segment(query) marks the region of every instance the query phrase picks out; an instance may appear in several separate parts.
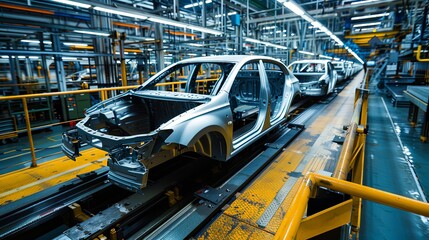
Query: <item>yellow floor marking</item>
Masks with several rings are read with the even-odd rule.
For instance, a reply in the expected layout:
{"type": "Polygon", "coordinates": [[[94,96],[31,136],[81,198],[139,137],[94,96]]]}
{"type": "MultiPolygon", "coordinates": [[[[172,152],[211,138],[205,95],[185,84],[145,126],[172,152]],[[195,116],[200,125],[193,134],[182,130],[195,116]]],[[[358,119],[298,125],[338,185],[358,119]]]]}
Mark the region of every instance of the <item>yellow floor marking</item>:
{"type": "Polygon", "coordinates": [[[92,164],[93,163],[89,163],[82,165],[73,169],[67,170],[69,171],[62,172],[56,175],[53,175],[49,177],[45,178],[42,179],[20,187],[14,189],[0,194],[0,198],[17,192],[31,187],[53,179],[64,175],[86,167],[92,164]]]}
{"type": "Polygon", "coordinates": [[[13,152],[16,152],[16,150],[12,150],[2,153],[5,154],[5,155],[13,152]]]}
{"type": "Polygon", "coordinates": [[[57,142],[61,140],[62,139],[61,135],[62,137],[62,134],[57,134],[55,135],[54,135],[47,137],[47,139],[52,141],[57,142]],[[54,138],[56,137],[59,136],[59,138],[58,139],[54,138]]]}
{"type": "Polygon", "coordinates": [[[64,156],[51,161],[39,164],[39,166],[35,168],[27,168],[1,175],[0,176],[0,206],[20,199],[72,179],[77,175],[93,171],[107,165],[107,161],[106,152],[94,148],[82,151],[82,156],[78,158],[76,162],[71,160],[64,156]]]}
{"type": "Polygon", "coordinates": [[[258,226],[257,222],[289,177],[289,175],[298,176],[297,168],[304,158],[308,161],[304,168],[300,167],[303,175],[310,171],[316,172],[320,170],[324,170],[326,166],[333,166],[342,147],[335,143],[331,142],[334,136],[342,133],[342,126],[347,125],[350,121],[353,110],[354,90],[359,82],[361,74],[338,95],[331,104],[327,105],[323,112],[313,122],[309,123],[305,131],[298,136],[286,149],[246,190],[240,195],[231,204],[209,227],[201,236],[200,239],[271,239],[277,230],[289,207],[303,178],[299,178],[290,191],[265,228],[258,226]]]}
{"type": "MultiPolygon", "coordinates": [[[[17,157],[26,155],[31,153],[30,148],[21,149],[24,151],[28,151],[29,152],[25,152],[20,154],[16,154],[12,156],[1,159],[0,162],[3,161],[15,158],[17,157]]],[[[36,149],[35,152],[39,152],[47,149],[45,148],[39,148],[41,149],[36,149]]],[[[53,145],[48,148],[53,148],[58,147],[62,144],[55,144],[57,145],[53,145]]],[[[17,150],[12,150],[15,151],[17,150]]],[[[38,159],[40,159],[39,157],[38,159]]]]}

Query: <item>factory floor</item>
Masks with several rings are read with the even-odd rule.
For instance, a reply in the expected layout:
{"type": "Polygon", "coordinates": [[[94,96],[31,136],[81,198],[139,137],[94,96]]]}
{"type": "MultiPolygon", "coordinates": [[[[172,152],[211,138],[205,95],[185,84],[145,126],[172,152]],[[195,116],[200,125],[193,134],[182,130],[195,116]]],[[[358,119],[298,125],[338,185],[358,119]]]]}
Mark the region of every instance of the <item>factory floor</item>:
{"type": "MultiPolygon", "coordinates": [[[[419,142],[422,117],[415,128],[411,128],[407,120],[408,107],[394,107],[384,92],[371,90],[371,94],[369,98],[368,121],[369,131],[366,142],[366,153],[364,185],[424,201],[429,195],[429,164],[427,147],[429,143],[419,142]]],[[[72,161],[63,156],[59,147],[62,132],[68,128],[54,127],[50,131],[34,133],[39,167],[29,169],[31,156],[25,137],[18,143],[9,143],[0,147],[0,206],[42,190],[71,178],[86,171],[92,171],[105,165],[105,153],[95,149],[90,149],[83,151],[83,157],[79,158],[77,162],[72,161]]],[[[429,239],[429,219],[416,215],[370,202],[364,201],[362,209],[362,218],[360,234],[360,239],[429,239]]],[[[327,128],[331,128],[338,132],[351,118],[352,104],[344,101],[336,105],[345,107],[343,111],[327,104],[326,109],[331,109],[331,114],[324,114],[319,116],[318,124],[313,127],[307,126],[310,130],[307,135],[315,136],[311,143],[321,148],[311,150],[305,139],[297,140],[293,144],[297,145],[297,149],[286,154],[304,159],[303,153],[314,154],[320,153],[324,154],[322,147],[336,147],[329,143],[334,132],[330,132],[327,128]],[[319,135],[330,140],[325,142],[317,141],[319,135]]],[[[313,167],[332,170],[333,166],[329,156],[323,164],[312,163],[313,167]]],[[[333,102],[346,97],[353,98],[354,91],[350,85],[350,91],[339,95],[333,102]]],[[[275,226],[280,222],[271,222],[267,227],[271,230],[263,234],[275,231],[275,226]]],[[[265,176],[267,181],[271,181],[269,172],[260,176],[261,181],[265,176]]],[[[338,154],[338,149],[332,149],[332,157],[338,154]]],[[[250,222],[254,220],[256,225],[257,218],[253,219],[249,218],[243,222],[250,222]]],[[[266,192],[266,187],[263,183],[261,193],[266,192]]],[[[238,208],[229,210],[238,213],[238,208]]],[[[245,192],[241,199],[246,197],[245,192]]],[[[275,191],[271,195],[276,196],[275,191]]],[[[363,73],[358,74],[361,78],[363,73]]]]}
{"type": "MultiPolygon", "coordinates": [[[[369,97],[368,116],[369,131],[367,136],[366,145],[364,173],[364,185],[423,201],[429,197],[429,166],[428,149],[429,143],[420,142],[420,136],[423,118],[420,113],[418,125],[413,129],[408,122],[408,107],[395,107],[383,91],[370,88],[371,93],[369,97]]],[[[368,201],[363,201],[360,239],[429,239],[429,218],[424,217],[368,201]]]]}

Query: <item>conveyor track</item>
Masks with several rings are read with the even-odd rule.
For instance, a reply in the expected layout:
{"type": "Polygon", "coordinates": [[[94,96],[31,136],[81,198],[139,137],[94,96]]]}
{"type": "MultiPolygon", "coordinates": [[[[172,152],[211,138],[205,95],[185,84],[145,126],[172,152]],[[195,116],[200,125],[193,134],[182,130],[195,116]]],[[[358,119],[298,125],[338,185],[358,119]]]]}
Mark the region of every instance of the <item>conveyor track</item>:
{"type": "MultiPolygon", "coordinates": [[[[245,186],[281,151],[285,144],[291,141],[303,128],[304,120],[298,124],[283,125],[284,131],[277,131],[270,136],[257,143],[258,147],[252,146],[252,149],[261,149],[262,152],[253,150],[249,153],[240,154],[223,166],[224,174],[215,176],[216,180],[204,180],[204,184],[216,187],[207,187],[197,186],[190,180],[195,180],[195,173],[202,171],[200,164],[208,166],[199,159],[186,161],[179,167],[172,167],[177,170],[166,174],[160,170],[161,177],[153,182],[140,194],[134,194],[119,201],[107,208],[97,213],[93,217],[62,232],[56,239],[80,239],[96,237],[101,234],[108,235],[114,227],[116,236],[128,238],[147,238],[156,239],[162,236],[180,236],[185,237],[195,233],[200,225],[204,223],[233,197],[235,193],[245,186]],[[186,186],[188,184],[194,184],[193,188],[189,192],[182,195],[183,199],[173,206],[169,206],[165,193],[175,186],[186,186]],[[219,194],[223,197],[213,197],[219,194]]],[[[45,196],[33,196],[34,201],[28,201],[28,198],[11,204],[0,213],[0,239],[15,238],[29,231],[23,231],[36,227],[59,215],[64,214],[68,205],[83,200],[113,185],[105,182],[107,169],[103,169],[88,181],[73,184],[63,187],[67,191],[60,191],[49,197],[45,196]],[[12,211],[18,202],[26,202],[18,210],[12,211]]],[[[309,111],[307,107],[316,100],[307,98],[292,106],[291,111],[299,112],[303,109],[307,109],[304,113],[309,111]]],[[[214,170],[205,168],[209,172],[214,170]]]]}

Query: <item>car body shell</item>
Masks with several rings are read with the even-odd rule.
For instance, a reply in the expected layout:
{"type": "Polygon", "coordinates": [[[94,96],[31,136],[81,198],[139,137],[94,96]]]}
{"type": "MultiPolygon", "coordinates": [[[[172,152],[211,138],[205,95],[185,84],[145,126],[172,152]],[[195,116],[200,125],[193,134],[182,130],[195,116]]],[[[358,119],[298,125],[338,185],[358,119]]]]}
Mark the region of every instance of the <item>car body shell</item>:
{"type": "MultiPolygon", "coordinates": [[[[115,184],[133,191],[138,191],[146,186],[148,170],[184,153],[193,152],[221,161],[226,161],[286,120],[293,98],[300,94],[298,81],[279,60],[262,56],[242,56],[236,55],[195,58],[181,61],[166,68],[155,75],[138,88],[124,93],[95,105],[87,110],[85,118],[77,124],[77,134],[75,138],[108,152],[110,156],[108,163],[110,168],[109,179],[115,184]],[[186,83],[185,92],[176,92],[180,89],[167,91],[156,90],[160,85],[159,80],[170,75],[172,71],[183,66],[200,66],[207,63],[231,67],[219,77],[221,84],[213,94],[198,94],[187,91],[188,83],[186,83]],[[249,84],[253,80],[258,87],[255,96],[250,96],[249,84]],[[238,82],[248,88],[239,94],[238,82]],[[250,105],[246,99],[255,98],[256,95],[258,100],[250,105]],[[243,68],[251,65],[257,67],[257,70],[248,70],[243,68]],[[264,66],[275,66],[276,70],[270,71],[264,66]],[[284,87],[279,90],[275,83],[284,87]],[[251,116],[250,120],[243,118],[251,116]]],[[[74,156],[70,147],[70,136],[63,134],[63,151],[70,157],[74,156]]]]}
{"type": "Polygon", "coordinates": [[[332,92],[337,82],[337,73],[334,69],[331,60],[315,60],[302,60],[296,61],[290,64],[289,68],[295,76],[300,82],[300,88],[302,95],[309,96],[324,96],[332,92]]]}
{"type": "Polygon", "coordinates": [[[343,81],[349,78],[350,74],[350,71],[347,66],[345,62],[343,61],[333,61],[332,63],[336,72],[337,72],[337,81],[343,81]]]}

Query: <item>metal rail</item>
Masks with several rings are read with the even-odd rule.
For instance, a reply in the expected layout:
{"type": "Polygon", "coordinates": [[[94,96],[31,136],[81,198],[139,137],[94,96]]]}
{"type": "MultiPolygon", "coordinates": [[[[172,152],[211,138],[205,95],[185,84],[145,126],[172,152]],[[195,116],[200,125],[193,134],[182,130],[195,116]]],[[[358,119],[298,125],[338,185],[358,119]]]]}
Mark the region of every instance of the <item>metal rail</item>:
{"type": "Polygon", "coordinates": [[[429,204],[423,202],[398,195],[379,190],[369,187],[331,177],[329,177],[314,173],[309,173],[299,186],[298,193],[292,202],[286,215],[279,228],[274,238],[275,239],[290,240],[294,239],[297,234],[309,200],[312,194],[318,187],[322,187],[372,201],[411,212],[428,217],[429,217],[429,204]]]}
{"type": "Polygon", "coordinates": [[[111,91],[111,92],[121,90],[126,90],[133,89],[139,86],[127,86],[125,87],[116,87],[108,88],[92,89],[72,91],[58,92],[43,93],[35,94],[28,94],[22,95],[8,96],[0,97],[0,101],[17,100],[21,100],[23,104],[23,111],[25,116],[26,128],[29,140],[30,148],[32,159],[31,167],[37,167],[37,164],[35,152],[35,148],[32,136],[32,130],[30,118],[27,104],[27,100],[32,98],[43,97],[47,97],[60,96],[76,94],[89,93],[94,93],[99,92],[101,96],[101,100],[104,100],[108,98],[108,92],[111,91]]]}
{"type": "Polygon", "coordinates": [[[358,239],[359,235],[361,208],[362,198],[425,216],[429,216],[429,204],[424,202],[379,190],[362,185],[364,154],[365,149],[368,97],[368,84],[371,72],[368,72],[365,76],[360,87],[356,89],[355,96],[354,112],[349,126],[348,131],[333,177],[329,177],[314,173],[310,173],[304,177],[284,219],[279,227],[274,239],[307,239],[321,234],[327,231],[349,224],[351,228],[351,238],[358,239]],[[321,187],[345,194],[350,195],[351,199],[319,212],[304,218],[303,219],[310,197],[317,197],[316,190],[321,187]],[[319,225],[329,226],[320,229],[314,228],[308,228],[308,222],[312,223],[312,226],[319,225]],[[344,180],[351,179],[351,182],[344,180]]]}

